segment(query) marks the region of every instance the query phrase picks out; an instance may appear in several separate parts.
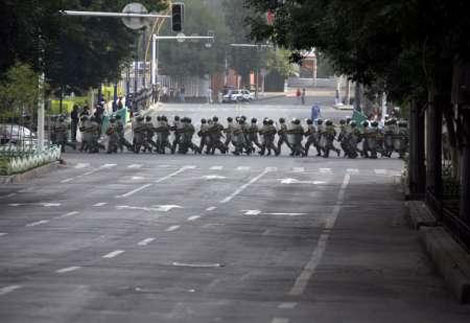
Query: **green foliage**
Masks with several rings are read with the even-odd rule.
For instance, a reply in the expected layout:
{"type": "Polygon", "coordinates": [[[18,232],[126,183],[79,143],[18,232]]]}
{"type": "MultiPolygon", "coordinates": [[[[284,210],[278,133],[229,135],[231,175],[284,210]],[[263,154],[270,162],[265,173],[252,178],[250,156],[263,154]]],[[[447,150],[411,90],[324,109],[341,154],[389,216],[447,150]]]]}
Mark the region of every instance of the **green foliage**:
{"type": "Polygon", "coordinates": [[[39,77],[37,73],[33,71],[29,64],[17,63],[8,69],[3,80],[0,85],[0,116],[7,116],[18,115],[24,113],[31,115],[32,114],[37,102],[39,91],[39,77]]]}
{"type": "MultiPolygon", "coordinates": [[[[215,41],[210,49],[205,47],[206,40],[202,40],[195,42],[187,40],[183,43],[178,43],[173,40],[163,40],[159,42],[160,50],[160,64],[162,67],[161,74],[180,76],[202,76],[223,70],[224,66],[224,55],[228,37],[228,31],[225,25],[223,18],[215,12],[209,9],[205,3],[197,0],[185,1],[185,14],[184,33],[188,36],[195,34],[202,36],[206,36],[209,30],[215,31],[215,41]]],[[[169,29],[169,23],[167,27],[160,35],[173,35],[169,29]]]]}
{"type": "Polygon", "coordinates": [[[298,68],[290,62],[290,52],[284,49],[279,49],[277,50],[271,50],[267,52],[267,62],[266,67],[271,70],[274,70],[278,72],[283,76],[287,78],[297,72],[298,68]]]}

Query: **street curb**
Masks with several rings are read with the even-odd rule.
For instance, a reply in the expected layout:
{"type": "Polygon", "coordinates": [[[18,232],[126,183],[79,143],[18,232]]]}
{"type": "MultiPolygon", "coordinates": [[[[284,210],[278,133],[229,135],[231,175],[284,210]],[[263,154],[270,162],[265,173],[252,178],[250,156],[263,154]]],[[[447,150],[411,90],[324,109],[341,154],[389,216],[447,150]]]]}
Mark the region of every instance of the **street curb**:
{"type": "Polygon", "coordinates": [[[10,184],[21,183],[31,179],[47,173],[59,167],[60,167],[61,161],[56,161],[42,166],[40,166],[31,170],[27,171],[23,173],[6,176],[0,176],[0,184],[10,184]]]}
{"type": "Polygon", "coordinates": [[[438,222],[432,213],[423,201],[415,200],[417,201],[408,201],[404,203],[408,210],[407,216],[411,226],[413,229],[418,230],[422,227],[434,227],[438,226],[438,222]]]}
{"type": "Polygon", "coordinates": [[[465,304],[470,303],[470,256],[453,238],[443,227],[421,227],[419,230],[421,240],[432,261],[441,275],[442,275],[448,286],[457,298],[461,304],[465,304]]]}

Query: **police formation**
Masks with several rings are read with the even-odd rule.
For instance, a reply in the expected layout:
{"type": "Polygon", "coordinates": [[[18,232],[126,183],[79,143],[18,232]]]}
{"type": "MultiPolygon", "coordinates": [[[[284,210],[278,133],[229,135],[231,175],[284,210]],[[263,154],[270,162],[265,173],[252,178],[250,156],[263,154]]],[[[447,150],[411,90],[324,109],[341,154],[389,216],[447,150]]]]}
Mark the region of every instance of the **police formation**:
{"type": "Polygon", "coordinates": [[[125,127],[119,115],[110,119],[110,124],[105,133],[108,138],[107,149],[99,143],[99,124],[88,116],[82,116],[79,127],[83,137],[80,151],[94,153],[105,149],[109,153],[123,152],[124,148],[134,153],[185,154],[189,153],[214,155],[215,153],[239,155],[280,155],[283,146],[288,147],[291,156],[308,157],[311,148],[316,150],[316,156],[328,158],[332,152],[345,157],[354,159],[360,156],[366,158],[391,157],[395,151],[402,159],[407,151],[408,139],[407,122],[394,119],[386,120],[384,127],[380,129],[377,121],[365,121],[359,125],[351,119],[341,120],[338,127],[330,120],[306,120],[306,126],[302,125],[300,119],[294,119],[287,123],[282,117],[277,124],[271,119],[265,118],[260,125],[256,118],[249,120],[244,116],[233,118],[229,117],[225,126],[220,123],[218,117],[200,120],[201,126],[197,132],[190,118],[177,116],[170,122],[166,116],[157,116],[154,123],[151,116],[136,116],[132,124],[133,140],[131,144],[125,137],[125,127]],[[200,138],[198,145],[193,141],[196,135],[200,138]],[[335,144],[337,140],[342,152],[335,144]]]}

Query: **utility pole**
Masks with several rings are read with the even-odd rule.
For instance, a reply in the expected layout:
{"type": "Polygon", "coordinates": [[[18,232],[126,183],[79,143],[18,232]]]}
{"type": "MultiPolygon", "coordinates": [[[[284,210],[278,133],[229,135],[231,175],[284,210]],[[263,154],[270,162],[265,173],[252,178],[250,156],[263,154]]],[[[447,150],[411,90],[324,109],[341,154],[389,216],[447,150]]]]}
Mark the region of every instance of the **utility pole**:
{"type": "Polygon", "coordinates": [[[44,128],[45,106],[44,89],[45,79],[44,64],[43,59],[44,61],[44,51],[43,40],[41,32],[39,32],[39,37],[38,41],[39,49],[39,61],[40,73],[38,83],[38,118],[37,122],[38,136],[38,148],[39,152],[44,150],[44,141],[45,137],[44,128]]]}

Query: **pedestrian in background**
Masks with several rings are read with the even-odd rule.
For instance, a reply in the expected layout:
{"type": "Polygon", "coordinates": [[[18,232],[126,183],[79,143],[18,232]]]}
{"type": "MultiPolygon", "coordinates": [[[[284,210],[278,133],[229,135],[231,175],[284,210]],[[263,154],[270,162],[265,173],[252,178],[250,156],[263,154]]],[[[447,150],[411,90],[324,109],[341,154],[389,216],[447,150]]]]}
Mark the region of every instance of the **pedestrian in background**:
{"type": "Polygon", "coordinates": [[[70,114],[71,122],[71,141],[76,142],[76,138],[79,121],[79,109],[78,105],[74,105],[72,110],[70,114]]]}
{"type": "Polygon", "coordinates": [[[301,95],[301,100],[303,106],[305,103],[306,93],[306,89],[304,88],[303,87],[301,95]]]}
{"type": "Polygon", "coordinates": [[[299,104],[301,99],[301,93],[302,95],[300,88],[297,88],[296,95],[298,105],[299,104]]]}
{"type": "Polygon", "coordinates": [[[319,105],[318,104],[314,104],[311,109],[311,119],[314,121],[321,117],[321,110],[319,105]]]}

